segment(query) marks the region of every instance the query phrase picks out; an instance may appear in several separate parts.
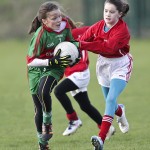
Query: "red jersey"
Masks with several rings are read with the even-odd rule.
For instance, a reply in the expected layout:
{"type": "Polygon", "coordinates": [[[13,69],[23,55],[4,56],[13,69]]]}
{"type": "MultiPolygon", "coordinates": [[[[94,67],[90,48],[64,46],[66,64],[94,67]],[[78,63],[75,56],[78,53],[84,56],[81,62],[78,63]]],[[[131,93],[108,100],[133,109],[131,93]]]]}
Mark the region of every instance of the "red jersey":
{"type": "Polygon", "coordinates": [[[118,19],[120,20],[110,29],[106,33],[104,30],[105,25],[105,21],[103,20],[100,21],[91,26],[80,38],[79,40],[80,42],[80,46],[79,46],[81,50],[87,50],[97,54],[99,54],[105,57],[109,58],[113,58],[120,57],[127,54],[128,53],[130,48],[129,44],[130,36],[127,25],[122,19],[118,19]]]}
{"type": "MultiPolygon", "coordinates": [[[[80,61],[78,62],[80,63],[78,63],[72,67],[67,67],[65,70],[65,75],[66,77],[74,73],[75,72],[81,72],[87,69],[89,65],[88,52],[84,50],[82,52],[82,57],[80,61]]],[[[72,29],[72,34],[74,38],[75,39],[79,38],[89,27],[90,26],[84,26],[84,27],[72,29]]]]}

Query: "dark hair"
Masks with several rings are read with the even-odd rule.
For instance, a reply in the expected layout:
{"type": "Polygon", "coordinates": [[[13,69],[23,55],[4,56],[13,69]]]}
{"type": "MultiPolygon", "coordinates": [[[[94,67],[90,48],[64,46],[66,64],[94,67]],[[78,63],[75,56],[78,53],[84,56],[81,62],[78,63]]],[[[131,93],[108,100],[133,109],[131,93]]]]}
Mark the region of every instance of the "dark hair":
{"type": "Polygon", "coordinates": [[[31,34],[31,33],[36,31],[41,25],[42,23],[42,19],[46,19],[47,17],[47,13],[53,11],[53,10],[57,10],[57,9],[61,8],[59,4],[58,3],[53,1],[52,3],[52,1],[48,1],[48,2],[43,3],[40,7],[35,18],[33,20],[30,28],[29,29],[28,33],[31,34]]]}
{"type": "Polygon", "coordinates": [[[69,24],[71,29],[72,29],[83,26],[83,22],[76,22],[71,18],[64,13],[62,13],[62,17],[66,19],[67,19],[67,20],[69,24]]]}
{"type": "Polygon", "coordinates": [[[129,3],[128,5],[127,1],[123,0],[106,0],[105,3],[106,5],[106,3],[110,3],[116,6],[117,10],[120,12],[122,12],[122,16],[120,17],[123,17],[128,13],[129,9],[129,3]]]}

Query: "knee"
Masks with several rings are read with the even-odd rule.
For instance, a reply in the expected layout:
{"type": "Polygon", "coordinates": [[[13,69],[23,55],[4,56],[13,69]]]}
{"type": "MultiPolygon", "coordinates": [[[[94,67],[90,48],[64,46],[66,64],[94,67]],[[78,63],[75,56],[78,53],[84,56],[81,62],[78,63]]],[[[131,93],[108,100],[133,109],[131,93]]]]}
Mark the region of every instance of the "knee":
{"type": "Polygon", "coordinates": [[[43,114],[42,107],[42,106],[38,107],[36,107],[35,110],[35,116],[40,116],[41,118],[43,114]]]}
{"type": "Polygon", "coordinates": [[[63,94],[63,90],[58,87],[60,86],[58,86],[54,89],[54,93],[57,98],[61,97],[63,94]]]}
{"type": "MultiPolygon", "coordinates": [[[[45,90],[40,90],[39,89],[38,94],[41,100],[43,100],[49,99],[51,93],[49,91],[45,90]]],[[[43,101],[41,101],[41,102],[42,102],[43,101]]]]}
{"type": "Polygon", "coordinates": [[[80,105],[81,110],[85,112],[87,112],[87,109],[85,105],[80,105]]]}
{"type": "Polygon", "coordinates": [[[114,97],[109,97],[111,96],[107,97],[106,101],[106,105],[115,105],[116,101],[114,97]]]}
{"type": "Polygon", "coordinates": [[[88,112],[86,111],[90,110],[91,106],[90,103],[79,103],[80,107],[81,110],[85,112],[88,112]]]}

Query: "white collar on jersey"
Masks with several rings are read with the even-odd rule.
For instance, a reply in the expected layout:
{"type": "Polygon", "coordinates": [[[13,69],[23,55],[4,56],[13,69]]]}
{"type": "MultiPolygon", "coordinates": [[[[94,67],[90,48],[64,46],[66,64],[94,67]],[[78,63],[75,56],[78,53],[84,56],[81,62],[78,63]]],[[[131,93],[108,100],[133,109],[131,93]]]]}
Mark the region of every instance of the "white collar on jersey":
{"type": "Polygon", "coordinates": [[[60,29],[58,30],[54,30],[55,32],[59,32],[65,29],[66,25],[66,22],[64,21],[62,21],[60,27],[60,29]]]}

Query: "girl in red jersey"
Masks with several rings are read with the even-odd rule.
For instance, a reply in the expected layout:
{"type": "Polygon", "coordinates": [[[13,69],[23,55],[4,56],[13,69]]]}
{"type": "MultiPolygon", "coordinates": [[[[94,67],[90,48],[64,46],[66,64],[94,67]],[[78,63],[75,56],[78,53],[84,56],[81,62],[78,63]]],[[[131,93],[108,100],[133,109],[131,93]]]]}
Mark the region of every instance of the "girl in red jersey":
{"type": "Polygon", "coordinates": [[[129,5],[125,1],[119,0],[106,0],[104,4],[104,20],[101,20],[93,25],[83,34],[79,40],[79,46],[80,50],[87,50],[100,55],[97,60],[96,68],[97,78],[100,85],[101,85],[104,96],[106,102],[105,111],[102,121],[101,128],[98,136],[91,136],[91,140],[95,150],[103,150],[103,146],[106,136],[113,121],[115,115],[117,115],[117,118],[120,130],[124,133],[127,133],[129,129],[129,125],[125,115],[125,108],[123,104],[118,105],[117,100],[122,91],[124,90],[131,75],[132,67],[132,57],[129,53],[130,48],[129,44],[130,36],[127,25],[122,19],[127,13],[129,9],[129,5]]]}
{"type": "MultiPolygon", "coordinates": [[[[79,118],[76,112],[73,107],[69,98],[66,93],[69,92],[70,92],[79,105],[82,111],[83,111],[90,117],[95,121],[99,128],[100,128],[102,120],[102,116],[101,115],[98,111],[91,103],[89,99],[87,91],[87,87],[89,83],[90,79],[90,74],[89,65],[88,52],[83,50],[82,53],[82,57],[80,61],[75,65],[71,67],[67,67],[65,70],[65,74],[66,78],[60,83],[57,85],[54,91],[55,95],[65,110],[66,112],[67,119],[69,120],[69,124],[65,131],[63,133],[64,136],[67,136],[72,134],[82,125],[82,121],[79,118]]],[[[85,27],[76,28],[72,29],[72,34],[75,39],[76,39],[84,33],[89,27],[90,26],[83,26],[85,27]]],[[[111,128],[108,134],[107,135],[107,139],[109,139],[111,135],[116,131],[112,125],[111,128]]]]}
{"type": "Polygon", "coordinates": [[[55,47],[61,42],[66,41],[74,42],[70,28],[70,26],[67,20],[63,18],[58,3],[49,1],[42,4],[39,9],[37,15],[33,21],[29,33],[35,32],[31,40],[27,56],[28,75],[30,90],[33,100],[35,108],[35,123],[37,131],[37,135],[39,144],[39,150],[48,150],[48,142],[50,138],[51,138],[53,134],[52,129],[52,107],[51,92],[58,82],[63,76],[65,68],[69,65],[70,60],[69,59],[70,56],[60,57],[60,49],[55,56],[53,55],[55,47]]]}

